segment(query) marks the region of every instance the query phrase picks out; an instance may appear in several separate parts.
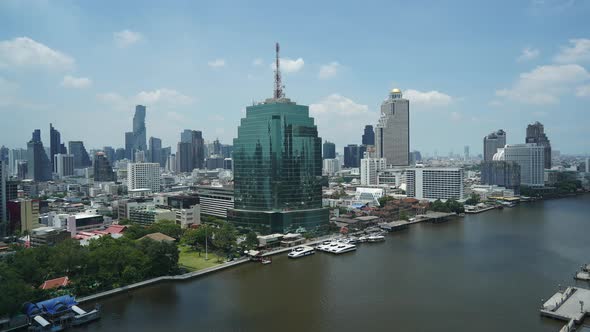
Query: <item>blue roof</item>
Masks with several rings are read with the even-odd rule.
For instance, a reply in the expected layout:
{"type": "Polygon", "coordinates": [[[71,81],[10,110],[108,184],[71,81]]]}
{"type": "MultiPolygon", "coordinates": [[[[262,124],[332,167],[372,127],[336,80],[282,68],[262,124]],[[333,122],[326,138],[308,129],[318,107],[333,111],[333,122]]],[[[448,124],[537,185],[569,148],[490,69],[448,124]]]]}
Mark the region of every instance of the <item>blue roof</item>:
{"type": "Polygon", "coordinates": [[[45,314],[54,315],[61,313],[70,309],[74,305],[79,304],[76,302],[74,297],[67,295],[66,295],[43,301],[33,304],[34,303],[29,303],[25,305],[25,311],[28,316],[31,317],[41,314],[45,314]]]}

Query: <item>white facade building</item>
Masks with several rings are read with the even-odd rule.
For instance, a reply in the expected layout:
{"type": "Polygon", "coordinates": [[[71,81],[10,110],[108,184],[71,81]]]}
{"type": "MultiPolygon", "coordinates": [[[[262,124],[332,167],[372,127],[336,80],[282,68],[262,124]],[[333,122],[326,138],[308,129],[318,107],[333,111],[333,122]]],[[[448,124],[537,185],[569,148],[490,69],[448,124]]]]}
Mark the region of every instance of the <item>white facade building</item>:
{"type": "Polygon", "coordinates": [[[180,225],[182,229],[194,224],[201,224],[200,211],[200,204],[196,204],[188,209],[176,209],[176,224],[180,225]]]}
{"type": "Polygon", "coordinates": [[[527,143],[525,144],[512,144],[506,145],[504,149],[498,149],[498,152],[494,155],[493,160],[502,160],[515,162],[520,165],[520,173],[521,185],[541,187],[544,186],[544,147],[533,143],[527,143]]]}
{"type": "Polygon", "coordinates": [[[393,89],[390,93],[387,100],[384,101],[381,106],[381,116],[375,128],[375,139],[376,157],[385,158],[390,165],[395,166],[406,166],[410,164],[409,155],[409,142],[410,138],[409,125],[409,100],[402,98],[402,92],[398,89],[393,89]]]}
{"type": "Polygon", "coordinates": [[[129,163],[127,166],[127,174],[128,190],[143,189],[151,189],[151,191],[155,193],[160,192],[160,163],[129,163]]]}
{"type": "Polygon", "coordinates": [[[427,168],[420,167],[416,168],[411,168],[406,170],[406,175],[407,187],[406,192],[408,197],[413,197],[417,199],[426,199],[430,200],[445,199],[454,199],[458,200],[464,198],[464,173],[462,168],[427,168]]]}
{"type": "Polygon", "coordinates": [[[74,175],[74,156],[70,154],[56,154],[54,157],[54,172],[61,178],[74,175]]]}
{"type": "Polygon", "coordinates": [[[383,169],[378,172],[377,177],[377,185],[386,185],[399,188],[405,183],[405,169],[397,169],[383,169]]]}
{"type": "Polygon", "coordinates": [[[340,171],[340,161],[337,159],[324,159],[323,162],[323,173],[326,175],[332,176],[333,175],[340,171]]]}
{"type": "Polygon", "coordinates": [[[361,160],[360,168],[361,178],[361,185],[378,185],[378,172],[386,168],[387,166],[386,158],[365,158],[361,160]]]}

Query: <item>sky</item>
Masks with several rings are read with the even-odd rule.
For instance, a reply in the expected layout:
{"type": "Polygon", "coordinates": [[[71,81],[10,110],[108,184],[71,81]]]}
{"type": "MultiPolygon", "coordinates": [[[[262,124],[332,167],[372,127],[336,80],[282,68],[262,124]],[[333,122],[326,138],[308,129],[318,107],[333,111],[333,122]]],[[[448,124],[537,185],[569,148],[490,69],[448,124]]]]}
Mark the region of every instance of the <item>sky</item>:
{"type": "Polygon", "coordinates": [[[88,149],[105,146],[124,147],[124,132],[131,130],[135,103],[147,105],[147,136],[161,137],[164,146],[176,147],[183,129],[201,130],[205,139],[231,145],[246,106],[272,96],[274,43],[281,44],[281,64],[286,96],[300,104],[309,105],[322,139],[335,142],[340,152],[346,144],[360,144],[364,126],[377,123],[380,105],[392,88],[399,88],[410,101],[410,148],[426,155],[460,153],[467,144],[474,155],[482,152],[482,136],[501,128],[506,130],[508,143],[523,143],[527,124],[541,121],[554,149],[569,154],[590,153],[590,0],[480,1],[98,1],[0,0],[0,145],[25,148],[33,130],[40,127],[45,145],[49,143],[49,122],[60,131],[64,141],[83,140],[88,149]]]}

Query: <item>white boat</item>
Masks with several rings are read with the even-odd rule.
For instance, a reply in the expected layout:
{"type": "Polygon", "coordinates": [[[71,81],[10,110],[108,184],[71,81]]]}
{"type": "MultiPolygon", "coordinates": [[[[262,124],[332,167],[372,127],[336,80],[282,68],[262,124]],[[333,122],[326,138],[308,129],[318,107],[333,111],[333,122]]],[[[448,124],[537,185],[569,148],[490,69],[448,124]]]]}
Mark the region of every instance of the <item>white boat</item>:
{"type": "Polygon", "coordinates": [[[367,237],[367,241],[370,242],[378,242],[385,241],[385,236],[378,234],[373,234],[375,235],[370,235],[367,237]]]}
{"type": "Polygon", "coordinates": [[[358,242],[361,243],[363,243],[368,241],[368,237],[366,236],[362,236],[358,238],[358,242]]]}
{"type": "Polygon", "coordinates": [[[336,254],[340,254],[356,250],[356,245],[352,244],[351,244],[340,243],[330,249],[330,252],[336,254]]]}
{"type": "Polygon", "coordinates": [[[288,255],[289,258],[298,258],[314,254],[315,252],[314,248],[307,246],[301,246],[293,249],[288,255]]]}

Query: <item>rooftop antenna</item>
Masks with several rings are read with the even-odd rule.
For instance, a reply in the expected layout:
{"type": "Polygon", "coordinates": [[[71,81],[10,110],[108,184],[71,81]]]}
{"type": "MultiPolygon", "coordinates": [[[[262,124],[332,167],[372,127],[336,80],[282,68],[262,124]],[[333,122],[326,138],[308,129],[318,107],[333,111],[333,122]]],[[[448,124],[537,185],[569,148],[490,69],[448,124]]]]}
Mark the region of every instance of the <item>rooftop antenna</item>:
{"type": "Polygon", "coordinates": [[[280,68],[279,53],[280,47],[278,41],[276,44],[276,61],[275,68],[274,95],[274,99],[279,99],[284,97],[283,87],[281,80],[280,68]]]}

